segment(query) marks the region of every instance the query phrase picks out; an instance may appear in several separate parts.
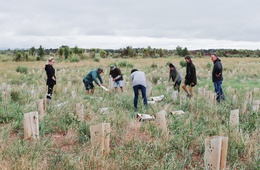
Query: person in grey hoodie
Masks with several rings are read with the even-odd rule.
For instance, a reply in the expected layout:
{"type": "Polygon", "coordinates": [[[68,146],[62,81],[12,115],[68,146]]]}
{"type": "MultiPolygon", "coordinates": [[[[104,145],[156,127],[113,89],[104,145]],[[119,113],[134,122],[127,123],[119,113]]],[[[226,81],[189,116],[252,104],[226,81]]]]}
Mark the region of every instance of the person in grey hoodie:
{"type": "Polygon", "coordinates": [[[53,65],[55,61],[53,57],[50,57],[47,62],[45,66],[46,76],[47,74],[47,79],[46,84],[48,89],[47,94],[47,98],[48,100],[52,99],[53,88],[56,83],[55,69],[54,69],[53,65]]]}
{"type": "Polygon", "coordinates": [[[181,75],[180,74],[177,70],[175,66],[171,63],[169,65],[170,70],[169,74],[169,78],[168,82],[170,82],[171,79],[173,81],[174,89],[174,90],[178,90],[179,93],[180,91],[180,86],[182,79],[181,75]]]}
{"type": "Polygon", "coordinates": [[[148,106],[147,105],[146,88],[146,76],[144,72],[140,71],[139,71],[136,69],[132,69],[131,72],[131,77],[134,93],[134,108],[137,109],[138,97],[138,91],[141,90],[144,105],[148,106]]]}
{"type": "Polygon", "coordinates": [[[212,72],[212,80],[214,84],[214,91],[215,91],[217,95],[216,99],[218,103],[220,103],[220,99],[225,100],[225,96],[222,89],[223,73],[222,75],[223,68],[221,62],[221,61],[217,55],[215,54],[211,54],[211,59],[214,64],[212,72]]]}

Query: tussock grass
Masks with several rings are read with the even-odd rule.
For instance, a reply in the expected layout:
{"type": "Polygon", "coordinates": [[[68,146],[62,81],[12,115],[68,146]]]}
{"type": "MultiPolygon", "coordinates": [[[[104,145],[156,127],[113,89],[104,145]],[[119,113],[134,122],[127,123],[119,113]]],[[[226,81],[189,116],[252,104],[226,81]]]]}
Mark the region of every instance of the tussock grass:
{"type": "MultiPolygon", "coordinates": [[[[253,100],[259,100],[260,92],[253,88],[259,88],[260,79],[259,70],[260,63],[257,58],[223,58],[224,76],[223,87],[227,98],[226,102],[212,107],[212,102],[204,96],[196,95],[192,98],[182,101],[172,101],[172,91],[167,92],[168,70],[167,63],[172,62],[184,78],[186,70],[179,65],[182,58],[120,59],[99,58],[99,62],[95,62],[91,59],[77,62],[55,62],[57,84],[54,88],[53,100],[47,107],[47,114],[40,122],[40,140],[23,140],[23,114],[28,112],[37,110],[36,100],[45,97],[46,89],[46,77],[44,69],[45,62],[24,62],[20,63],[10,62],[0,63],[1,85],[1,93],[6,92],[7,96],[6,100],[1,99],[0,118],[0,154],[0,167],[11,169],[204,169],[204,138],[214,135],[229,136],[227,163],[228,169],[259,169],[259,112],[252,112],[252,103],[248,102],[246,113],[241,113],[247,92],[253,91],[253,100]],[[129,76],[132,68],[136,68],[145,72],[149,81],[153,83],[151,96],[165,95],[165,99],[156,105],[150,105],[147,110],[143,105],[140,97],[138,104],[139,108],[138,112],[153,115],[164,109],[166,104],[170,104],[170,109],[167,113],[167,121],[169,134],[167,138],[162,138],[162,132],[154,121],[146,122],[137,122],[133,104],[133,92],[129,76]],[[100,88],[96,87],[94,96],[86,96],[82,78],[91,70],[98,67],[105,68],[102,76],[105,85],[108,85],[109,71],[109,65],[122,63],[126,66],[119,67],[125,76],[125,93],[106,93],[100,88]],[[105,159],[98,157],[91,157],[90,126],[102,122],[111,123],[110,145],[111,151],[105,159]],[[239,126],[237,130],[230,126],[229,121],[230,110],[240,109],[239,126]],[[84,121],[80,122],[76,116],[75,106],[78,102],[84,105],[84,121]],[[28,68],[27,74],[16,73],[16,68],[21,64],[28,68]],[[109,114],[103,114],[99,112],[99,108],[110,107],[109,114]],[[185,115],[172,115],[170,111],[183,110],[185,115]],[[233,102],[234,89],[236,89],[237,100],[233,102]],[[76,98],[72,98],[72,91],[76,92],[76,98]]],[[[211,81],[211,68],[209,69],[210,58],[194,58],[193,61],[197,69],[198,85],[194,88],[197,95],[199,86],[206,89],[213,92],[213,85],[211,81]]]]}

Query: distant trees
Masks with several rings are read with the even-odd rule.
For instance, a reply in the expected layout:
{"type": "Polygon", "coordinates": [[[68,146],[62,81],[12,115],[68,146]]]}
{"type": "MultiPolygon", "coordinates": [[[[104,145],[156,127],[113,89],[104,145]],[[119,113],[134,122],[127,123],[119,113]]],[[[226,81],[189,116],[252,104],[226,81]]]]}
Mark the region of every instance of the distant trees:
{"type": "Polygon", "coordinates": [[[181,56],[185,56],[189,54],[189,52],[187,48],[185,47],[183,50],[182,47],[178,46],[176,47],[177,55],[181,56]]]}
{"type": "Polygon", "coordinates": [[[172,50],[158,48],[160,49],[153,48],[149,46],[145,48],[132,48],[132,46],[128,46],[124,48],[116,49],[100,49],[96,48],[88,49],[83,49],[76,46],[73,48],[68,47],[70,46],[64,45],[56,49],[44,49],[41,44],[37,50],[34,46],[28,49],[0,50],[0,54],[3,54],[3,56],[9,56],[11,59],[2,59],[2,61],[6,61],[10,60],[19,62],[20,61],[25,61],[46,60],[45,56],[57,56],[59,60],[65,59],[71,61],[79,61],[83,59],[92,58],[93,60],[96,56],[96,54],[102,58],[110,57],[115,58],[121,57],[126,58],[130,58],[137,57],[146,58],[167,57],[180,56],[182,57],[187,55],[191,55],[194,57],[200,58],[208,56],[212,53],[216,53],[220,57],[260,57],[260,49],[255,50],[239,49],[209,49],[191,50],[189,51],[186,47],[184,48],[177,46],[176,49],[170,49],[172,50]]]}
{"type": "Polygon", "coordinates": [[[38,48],[38,53],[39,59],[37,56],[37,60],[42,60],[45,53],[44,50],[44,48],[40,45],[39,50],[38,48]]]}
{"type": "Polygon", "coordinates": [[[31,47],[29,50],[29,55],[34,56],[35,56],[36,51],[35,47],[31,47]]]}
{"type": "Polygon", "coordinates": [[[107,52],[105,50],[101,50],[99,51],[100,57],[105,58],[107,54],[107,52]]]}

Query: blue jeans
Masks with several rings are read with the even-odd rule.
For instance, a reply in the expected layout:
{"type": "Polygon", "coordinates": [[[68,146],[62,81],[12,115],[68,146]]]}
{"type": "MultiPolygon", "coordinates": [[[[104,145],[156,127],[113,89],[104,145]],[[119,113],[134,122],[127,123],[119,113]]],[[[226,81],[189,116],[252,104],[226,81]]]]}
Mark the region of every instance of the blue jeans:
{"type": "Polygon", "coordinates": [[[216,81],[218,82],[214,82],[214,90],[216,93],[217,97],[216,98],[217,102],[220,102],[221,99],[225,100],[225,98],[222,88],[222,81],[216,81]]]}
{"type": "Polygon", "coordinates": [[[138,92],[140,88],[142,95],[144,104],[147,106],[147,102],[146,91],[146,87],[141,85],[135,85],[137,86],[133,86],[134,94],[134,107],[137,108],[138,98],[138,92]]]}

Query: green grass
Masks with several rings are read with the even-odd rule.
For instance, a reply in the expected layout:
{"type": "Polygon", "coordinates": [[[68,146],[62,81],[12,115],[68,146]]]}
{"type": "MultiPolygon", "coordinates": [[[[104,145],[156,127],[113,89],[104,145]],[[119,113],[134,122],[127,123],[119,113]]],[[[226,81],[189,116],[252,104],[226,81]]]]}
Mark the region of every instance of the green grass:
{"type": "MultiPolygon", "coordinates": [[[[225,66],[223,86],[227,98],[226,102],[213,107],[211,101],[203,96],[195,96],[191,100],[172,102],[171,93],[166,91],[167,85],[163,83],[168,81],[168,74],[169,68],[164,66],[169,62],[169,58],[138,59],[116,59],[102,58],[99,62],[95,62],[91,59],[77,62],[63,62],[55,63],[57,84],[54,88],[53,102],[47,106],[47,115],[39,122],[40,134],[40,140],[23,140],[23,114],[32,111],[37,111],[36,100],[44,97],[46,93],[44,62],[34,62],[23,63],[28,69],[28,74],[20,74],[16,73],[17,63],[5,62],[6,69],[0,68],[2,79],[1,90],[8,93],[7,100],[1,100],[0,115],[0,167],[11,169],[204,169],[203,160],[205,150],[204,141],[209,136],[217,135],[229,137],[228,144],[227,167],[231,169],[259,169],[259,113],[253,112],[249,102],[245,113],[240,113],[239,123],[239,132],[230,127],[229,122],[230,111],[237,108],[241,110],[245,99],[246,92],[252,91],[259,86],[260,76],[254,73],[260,71],[255,59],[245,59],[244,64],[239,64],[243,59],[230,59],[226,58],[222,60],[225,66]],[[139,108],[138,112],[155,115],[164,108],[165,104],[171,104],[171,111],[178,110],[183,110],[185,115],[172,115],[169,110],[167,114],[167,124],[169,134],[167,138],[162,138],[162,132],[155,121],[145,122],[136,122],[136,113],[133,107],[133,92],[130,80],[130,71],[134,67],[145,72],[148,80],[153,83],[152,96],[165,95],[165,99],[156,105],[150,105],[147,110],[143,105],[140,96],[138,104],[139,108]],[[125,86],[125,93],[106,93],[96,85],[94,97],[86,95],[82,79],[90,70],[102,66],[105,73],[101,74],[105,85],[108,85],[110,63],[116,63],[124,75],[129,86],[125,86]],[[105,160],[99,157],[91,158],[90,126],[104,122],[111,124],[110,144],[110,153],[105,160]],[[75,104],[80,102],[84,105],[84,121],[80,122],[76,116],[75,104]],[[107,115],[99,114],[98,109],[104,107],[112,108],[107,115]],[[228,91],[228,87],[237,90],[237,101],[232,101],[232,90],[228,91]],[[71,139],[67,137],[68,130],[73,130],[74,135],[71,139]],[[72,98],[71,91],[76,91],[77,99],[72,98]],[[31,90],[35,90],[35,99],[30,94],[31,90]],[[12,90],[7,90],[9,84],[12,90]],[[66,87],[68,92],[63,92],[66,87]],[[238,70],[233,72],[227,71],[238,70]]],[[[194,58],[193,61],[198,71],[198,84],[195,88],[195,94],[200,87],[213,92],[213,84],[211,80],[211,67],[209,70],[209,60],[202,58],[194,58]]],[[[186,69],[179,65],[181,59],[175,58],[170,61],[176,66],[184,79],[186,69]]],[[[259,100],[260,92],[255,92],[253,98],[259,100]]]]}

